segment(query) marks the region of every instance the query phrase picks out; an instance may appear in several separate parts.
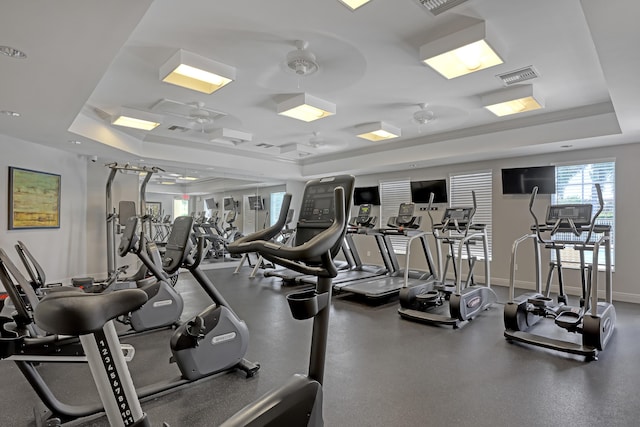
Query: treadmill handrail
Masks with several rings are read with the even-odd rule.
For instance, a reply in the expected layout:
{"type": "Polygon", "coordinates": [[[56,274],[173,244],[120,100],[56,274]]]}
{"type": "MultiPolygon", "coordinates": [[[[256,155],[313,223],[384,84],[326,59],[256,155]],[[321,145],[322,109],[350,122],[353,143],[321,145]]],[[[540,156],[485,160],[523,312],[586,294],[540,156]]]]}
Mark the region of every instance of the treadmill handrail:
{"type": "Polygon", "coordinates": [[[331,225],[301,245],[291,247],[262,239],[264,233],[260,232],[252,233],[234,242],[228,246],[228,251],[233,254],[238,254],[250,252],[256,252],[265,258],[284,266],[304,273],[324,276],[323,272],[330,273],[330,277],[335,277],[337,271],[330,255],[330,251],[342,237],[347,224],[344,195],[344,188],[336,187],[334,191],[334,205],[335,219],[331,225]],[[311,260],[321,257],[321,267],[312,267],[300,263],[311,260]]]}

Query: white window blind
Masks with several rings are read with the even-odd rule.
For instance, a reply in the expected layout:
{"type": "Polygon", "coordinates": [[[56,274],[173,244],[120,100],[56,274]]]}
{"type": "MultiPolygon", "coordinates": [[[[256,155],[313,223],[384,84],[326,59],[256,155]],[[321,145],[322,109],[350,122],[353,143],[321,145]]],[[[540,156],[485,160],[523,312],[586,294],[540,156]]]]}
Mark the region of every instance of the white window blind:
{"type": "MultiPolygon", "coordinates": [[[[381,205],[381,210],[380,227],[384,228],[388,222],[389,218],[393,216],[397,216],[400,204],[411,202],[410,179],[406,179],[391,181],[380,181],[381,205]]],[[[391,236],[391,240],[395,254],[405,254],[408,237],[404,236],[391,236]]]]}
{"type": "MultiPolygon", "coordinates": [[[[589,203],[593,205],[593,216],[599,210],[597,191],[594,184],[600,184],[604,202],[604,208],[596,221],[597,224],[611,225],[612,267],[614,263],[614,255],[615,241],[614,237],[615,217],[615,161],[610,161],[584,164],[556,165],[556,192],[552,197],[552,204],[576,204],[589,203]]],[[[571,248],[561,250],[562,263],[579,265],[579,252],[571,248]]],[[[580,239],[571,233],[557,233],[553,239],[567,241],[580,239]]],[[[599,254],[599,265],[604,267],[604,248],[599,254]]],[[[592,253],[585,252],[585,262],[592,263],[592,253]]],[[[552,251],[552,259],[555,260],[555,253],[552,251]]],[[[601,237],[595,235],[591,240],[601,237]]]]}
{"type": "MultiPolygon", "coordinates": [[[[450,187],[449,196],[449,203],[450,207],[454,207],[473,206],[473,200],[472,191],[475,191],[477,207],[473,220],[473,224],[485,224],[487,233],[489,260],[492,261],[492,170],[485,171],[455,174],[451,174],[449,178],[450,187]]],[[[471,254],[479,259],[484,259],[484,253],[481,245],[471,245],[471,254]]]]}

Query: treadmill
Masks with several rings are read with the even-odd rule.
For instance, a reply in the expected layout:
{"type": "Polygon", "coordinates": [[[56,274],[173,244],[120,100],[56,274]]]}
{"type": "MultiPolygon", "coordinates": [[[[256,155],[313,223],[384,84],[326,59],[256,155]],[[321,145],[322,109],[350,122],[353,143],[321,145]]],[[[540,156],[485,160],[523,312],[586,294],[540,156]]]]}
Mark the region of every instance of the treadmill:
{"type": "MultiPolygon", "coordinates": [[[[387,275],[345,283],[340,286],[334,286],[335,291],[347,292],[359,295],[372,300],[391,297],[399,294],[401,288],[405,286],[405,275],[409,281],[422,281],[430,280],[434,277],[435,267],[428,245],[427,237],[419,231],[421,217],[414,216],[415,203],[404,203],[400,205],[398,215],[390,218],[386,227],[369,232],[384,242],[384,250],[393,267],[387,275]],[[420,240],[427,265],[428,271],[422,271],[412,270],[407,272],[399,267],[398,261],[391,240],[391,236],[411,236],[416,234],[416,239],[411,239],[410,243],[414,240],[420,240]]],[[[409,248],[406,256],[410,254],[409,248]]]]}
{"type": "MultiPolygon", "coordinates": [[[[385,243],[382,236],[374,235],[383,260],[384,266],[372,265],[363,264],[360,257],[353,239],[353,234],[367,234],[375,225],[378,218],[371,216],[372,205],[368,204],[364,204],[359,207],[358,215],[349,222],[345,236],[341,248],[349,267],[339,271],[337,276],[333,280],[334,289],[338,289],[350,282],[365,279],[382,276],[395,269],[391,259],[388,255],[385,247],[385,243]]],[[[298,284],[311,285],[315,285],[318,277],[309,275],[300,276],[295,279],[298,284]]]]}

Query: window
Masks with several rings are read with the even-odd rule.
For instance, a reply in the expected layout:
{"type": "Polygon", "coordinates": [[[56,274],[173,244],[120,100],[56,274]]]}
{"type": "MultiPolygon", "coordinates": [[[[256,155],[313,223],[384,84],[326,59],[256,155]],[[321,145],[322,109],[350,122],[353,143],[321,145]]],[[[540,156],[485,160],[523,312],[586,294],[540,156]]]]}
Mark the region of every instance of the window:
{"type": "MultiPolygon", "coordinates": [[[[411,202],[410,181],[409,178],[395,181],[380,181],[381,199],[381,210],[380,227],[385,227],[390,217],[398,215],[398,211],[401,203],[406,203],[411,202]]],[[[409,238],[405,236],[391,236],[390,238],[395,254],[406,254],[406,246],[409,238]]]]}
{"type": "Polygon", "coordinates": [[[187,216],[188,214],[188,200],[179,199],[175,199],[174,201],[173,212],[173,217],[176,218],[180,216],[187,216]]]}
{"type": "MultiPolygon", "coordinates": [[[[477,208],[473,218],[473,223],[478,224],[485,224],[486,226],[489,261],[492,261],[492,170],[487,171],[474,172],[450,175],[449,207],[473,206],[473,200],[472,191],[475,191],[477,208]]],[[[484,259],[484,252],[481,245],[471,245],[471,254],[479,259],[484,259]]],[[[466,257],[466,251],[462,252],[466,257]]]]}
{"type": "MultiPolygon", "coordinates": [[[[604,208],[596,220],[596,224],[605,224],[611,226],[612,267],[614,263],[615,189],[615,161],[610,161],[593,163],[564,165],[556,166],[556,193],[552,197],[552,204],[576,204],[589,203],[593,205],[593,216],[599,210],[599,203],[595,183],[600,184],[604,203],[604,208]]],[[[579,252],[571,248],[561,250],[562,262],[568,266],[579,266],[579,252]]],[[[561,240],[573,240],[578,238],[571,233],[557,233],[555,238],[561,240]]],[[[604,266],[604,250],[602,247],[598,258],[600,266],[604,266]]],[[[585,262],[592,263],[592,253],[585,252],[585,262]]],[[[552,251],[552,260],[555,260],[555,253],[552,251]]]]}
{"type": "Polygon", "coordinates": [[[270,194],[270,226],[273,226],[277,221],[279,217],[282,203],[285,193],[286,192],[275,192],[270,194]]]}

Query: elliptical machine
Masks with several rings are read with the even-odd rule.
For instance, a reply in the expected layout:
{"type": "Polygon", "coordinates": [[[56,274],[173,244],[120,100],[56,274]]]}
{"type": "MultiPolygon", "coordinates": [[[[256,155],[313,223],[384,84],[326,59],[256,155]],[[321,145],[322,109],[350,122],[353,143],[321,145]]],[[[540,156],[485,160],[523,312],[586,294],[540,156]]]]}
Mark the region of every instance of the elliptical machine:
{"type": "MultiPolygon", "coordinates": [[[[94,375],[105,375],[98,387],[106,387],[101,392],[123,393],[123,387],[112,386],[113,377],[106,374],[116,369],[117,359],[123,357],[123,349],[119,342],[113,321],[109,321],[103,334],[93,339],[90,334],[100,331],[107,321],[132,314],[149,303],[149,294],[141,289],[126,289],[99,294],[81,292],[77,289],[67,291],[59,290],[42,298],[32,312],[21,297],[16,295],[16,315],[14,319],[0,318],[0,359],[14,361],[47,409],[46,413],[37,411],[38,421],[46,425],[55,425],[113,409],[107,407],[114,402],[105,397],[101,404],[85,405],[72,405],[61,402],[50,388],[36,367],[43,362],[89,362],[94,375]],[[77,339],[54,335],[33,337],[40,329],[55,334],[80,336],[82,348],[77,344],[77,339]],[[52,325],[49,316],[56,319],[52,325]]],[[[191,254],[193,247],[190,239],[193,217],[178,217],[174,223],[162,262],[164,273],[144,250],[137,255],[156,276],[171,275],[181,267],[188,269],[214,302],[199,314],[177,327],[170,339],[172,358],[180,370],[181,376],[132,390],[135,400],[150,397],[224,371],[241,370],[249,377],[254,376],[261,366],[244,359],[249,341],[249,333],[245,322],[239,319],[199,266],[205,242],[201,238],[195,255],[191,254]]],[[[11,277],[22,277],[15,266],[0,248],[0,281],[8,288],[13,289],[11,277]]],[[[133,425],[131,421],[121,423],[110,419],[111,425],[133,425]]],[[[126,353],[131,357],[135,352],[135,348],[129,348],[126,353]]],[[[31,289],[26,280],[22,278],[23,288],[31,289]]],[[[117,378],[123,379],[129,373],[119,372],[117,378]]],[[[120,402],[121,393],[110,398],[120,402]]],[[[129,243],[122,243],[121,248],[129,247],[129,243]]]]}
{"type": "MultiPolygon", "coordinates": [[[[405,285],[400,291],[399,299],[400,303],[399,314],[404,319],[422,322],[449,325],[457,328],[461,323],[472,319],[482,311],[486,310],[498,300],[495,293],[490,287],[490,269],[486,228],[485,224],[473,224],[473,219],[476,209],[476,201],[475,192],[472,192],[473,206],[455,207],[446,208],[441,221],[436,224],[431,213],[434,194],[430,195],[428,211],[432,226],[432,231],[421,234],[432,234],[436,241],[438,273],[438,277],[434,280],[415,283],[408,285],[408,277],[405,278],[405,285]],[[478,242],[482,244],[484,255],[485,284],[481,285],[475,284],[473,273],[478,258],[471,254],[470,245],[478,242]],[[468,270],[466,280],[462,283],[462,265],[464,248],[467,253],[468,270]],[[448,265],[453,265],[454,283],[446,281],[448,265]],[[447,245],[448,251],[444,267],[442,265],[442,245],[447,245]],[[439,307],[448,306],[448,312],[439,307]]],[[[429,248],[426,244],[425,251],[430,255],[429,248]]]]}
{"type": "Polygon", "coordinates": [[[527,234],[516,240],[513,245],[511,262],[509,302],[505,305],[504,312],[505,338],[510,342],[515,341],[568,353],[585,356],[585,360],[597,360],[598,352],[604,350],[615,329],[616,313],[612,302],[611,225],[595,224],[604,207],[604,203],[600,185],[595,183],[599,204],[599,208],[592,219],[592,204],[566,204],[550,205],[547,210],[545,224],[540,224],[533,210],[538,188],[533,189],[529,204],[529,211],[534,221],[531,228],[533,233],[527,234]],[[534,245],[536,280],[536,290],[515,297],[515,270],[517,251],[521,243],[530,239],[534,245]],[[572,248],[579,252],[582,295],[578,306],[569,306],[564,288],[562,269],[561,251],[567,247],[572,248]],[[582,334],[582,343],[580,344],[569,338],[565,340],[536,334],[530,331],[535,324],[546,318],[553,318],[555,325],[570,333],[582,334]],[[540,246],[555,252],[557,261],[550,262],[545,291],[542,291],[540,246]],[[605,262],[605,301],[598,301],[598,272],[599,252],[604,248],[605,262]],[[556,302],[549,296],[553,273],[557,268],[559,291],[556,302]],[[592,262],[588,263],[586,259],[589,252],[592,256],[592,262]],[[573,237],[564,239],[562,234],[573,237]],[[548,234],[550,238],[544,238],[543,233],[548,234]]]}
{"type": "MultiPolygon", "coordinates": [[[[226,427],[239,426],[322,426],[322,391],[331,295],[331,279],[338,274],[332,259],[338,251],[346,229],[348,204],[352,196],[354,181],[352,175],[310,181],[306,186],[296,242],[292,248],[269,242],[282,227],[288,207],[284,209],[277,225],[242,238],[229,247],[234,253],[257,252],[269,260],[306,273],[318,275],[318,283],[315,289],[289,294],[287,298],[294,318],[301,319],[313,318],[314,322],[308,375],[296,375],[284,385],[266,394],[222,424],[226,427]]],[[[78,335],[87,354],[90,367],[111,426],[149,426],[150,422],[143,412],[121,351],[111,319],[142,305],[147,298],[144,292],[134,289],[102,295],[92,295],[62,291],[44,299],[36,312],[36,320],[41,327],[51,332],[78,335]]],[[[289,204],[292,196],[286,195],[285,203],[289,204]]]]}

